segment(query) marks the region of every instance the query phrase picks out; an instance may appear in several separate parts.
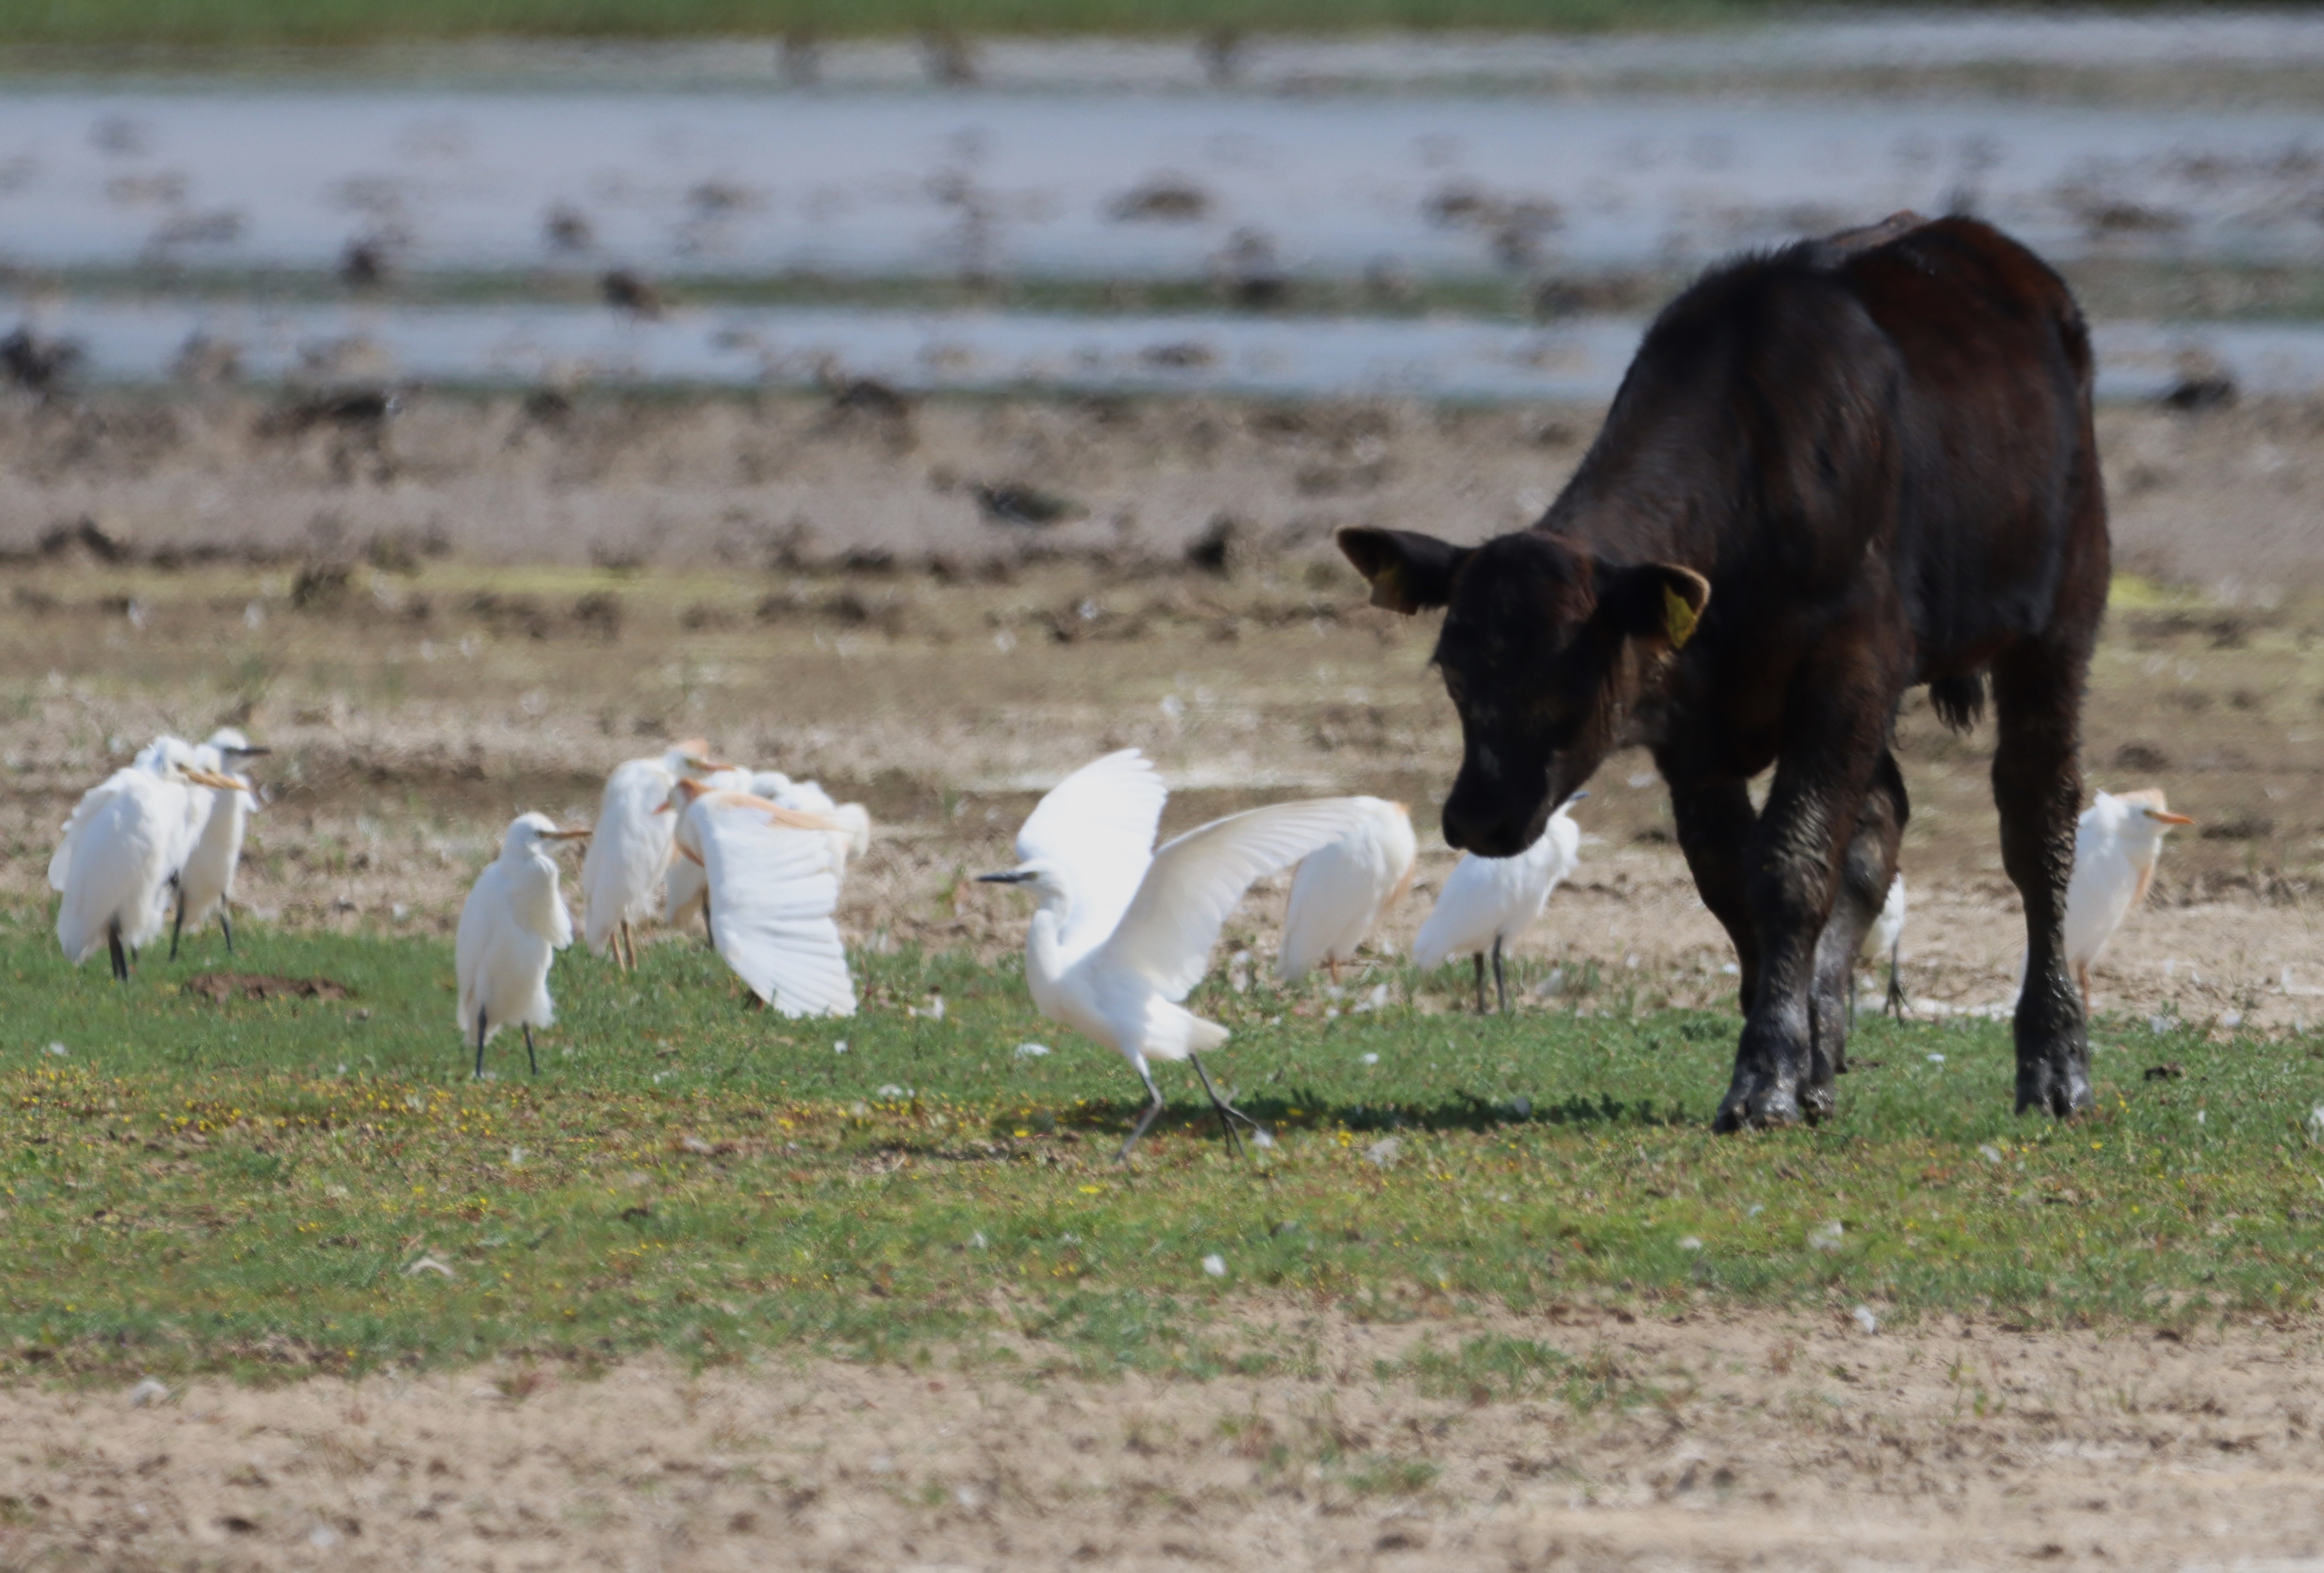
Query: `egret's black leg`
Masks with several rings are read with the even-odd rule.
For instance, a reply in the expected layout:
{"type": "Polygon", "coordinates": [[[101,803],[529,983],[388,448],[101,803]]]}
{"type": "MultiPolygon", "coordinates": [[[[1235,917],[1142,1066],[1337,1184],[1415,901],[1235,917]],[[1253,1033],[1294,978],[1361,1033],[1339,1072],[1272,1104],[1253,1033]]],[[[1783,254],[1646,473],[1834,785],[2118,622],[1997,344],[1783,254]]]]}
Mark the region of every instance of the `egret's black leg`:
{"type": "Polygon", "coordinates": [[[711,908],[706,896],[704,906],[704,916],[706,943],[715,950],[715,942],[711,908]]]}
{"type": "Polygon", "coordinates": [[[1151,1102],[1136,1124],[1117,1155],[1117,1161],[1127,1165],[1133,1148],[1165,1107],[1164,1099],[1149,1072],[1141,1067],[1139,1072],[1151,1098],[1151,1102]]]}
{"type": "Polygon", "coordinates": [[[181,885],[179,890],[172,925],[169,960],[174,962],[179,953],[180,935],[185,915],[185,896],[181,885]]]}
{"type": "Polygon", "coordinates": [[[1475,974],[1476,1003],[1477,1014],[1481,1016],[1487,1012],[1487,1005],[1484,989],[1484,983],[1486,962],[1484,952],[1479,952],[1473,957],[1475,974]]]}
{"type": "Polygon", "coordinates": [[[1233,1106],[1217,1092],[1198,1056],[1190,1053],[1189,1058],[1221,1120],[1223,1132],[1231,1151],[1239,1157],[1242,1153],[1242,1145],[1232,1122],[1240,1121],[1258,1135],[1265,1135],[1258,1122],[1233,1106]]]}
{"type": "Polygon", "coordinates": [[[222,902],[219,910],[219,920],[224,937],[226,951],[230,957],[235,953],[234,933],[229,912],[226,905],[222,902]]]}
{"type": "Polygon", "coordinates": [[[1891,952],[1886,1001],[1886,1008],[1900,1021],[1904,1018],[1906,1002],[1900,979],[1901,937],[1892,947],[1891,952]]]}
{"type": "Polygon", "coordinates": [[[116,918],[108,927],[108,945],[113,975],[115,980],[125,983],[129,977],[129,967],[121,935],[119,924],[116,918]]]}
{"type": "Polygon", "coordinates": [[[486,1012],[480,1007],[477,1014],[476,1035],[476,1054],[474,1075],[480,1080],[483,1073],[486,1030],[486,1012]]]}
{"type": "Polygon", "coordinates": [[[529,1022],[521,1026],[528,1053],[528,1061],[530,1074],[537,1077],[539,1072],[532,1035],[529,1022]]]}
{"type": "Polygon", "coordinates": [[[1497,935],[1492,951],[1492,963],[1499,1012],[1506,1015],[1510,1007],[1507,990],[1501,942],[1497,935]]]}

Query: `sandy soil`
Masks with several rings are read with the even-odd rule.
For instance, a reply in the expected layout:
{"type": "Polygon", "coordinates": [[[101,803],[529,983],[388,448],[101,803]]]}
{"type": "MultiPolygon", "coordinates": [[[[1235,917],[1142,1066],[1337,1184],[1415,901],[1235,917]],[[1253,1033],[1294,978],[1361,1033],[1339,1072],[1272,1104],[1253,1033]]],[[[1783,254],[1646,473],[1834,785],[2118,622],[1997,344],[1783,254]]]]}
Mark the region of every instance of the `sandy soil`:
{"type": "MultiPolygon", "coordinates": [[[[955,878],[998,862],[1035,789],[1107,747],[1144,745],[1182,788],[1172,823],[1285,793],[1363,789],[1411,801],[1425,833],[1457,761],[1457,731],[1426,659],[1431,627],[1370,610],[1327,538],[1342,522],[1420,523],[1466,538],[1520,523],[1556,490],[1594,427],[1595,411],[1171,403],[939,402],[901,411],[821,401],[419,400],[385,428],[316,419],[286,436],[286,406],[226,393],[0,406],[0,543],[13,609],[0,647],[17,685],[1,695],[0,894],[41,902],[45,854],[74,796],[154,732],[243,723],[281,750],[263,771],[280,800],[256,824],[242,897],[262,921],[447,929],[469,877],[515,811],[536,806],[586,820],[604,769],[669,736],[706,733],[728,754],[820,778],[881,820],[879,841],[851,879],[844,917],[858,941],[1003,949],[1021,933],[1019,903],[955,878]],[[1002,518],[992,487],[1025,487],[1065,515],[1044,526],[1002,518]],[[1185,549],[1227,520],[1216,572],[1189,565],[1185,549]]],[[[2263,403],[2202,416],[2113,409],[2103,418],[2122,563],[2194,587],[2124,592],[2095,675],[2087,731],[2093,786],[2162,785],[2203,827],[2172,842],[2153,902],[2099,968],[2100,1007],[2303,1028],[2324,1008],[2324,952],[2312,897],[2324,840],[2313,785],[2324,764],[2323,546],[2309,498],[2324,483],[2324,409],[2263,403]]],[[[1642,756],[1622,755],[1594,780],[1583,872],[1520,949],[1525,980],[1590,979],[1613,998],[1725,1001],[1727,951],[1670,844],[1665,796],[1642,756]]],[[[1907,842],[1909,988],[1924,1009],[1989,1007],[2009,997],[2018,950],[1985,779],[1991,731],[1954,739],[1914,701],[1898,731],[1916,812],[1907,842]]],[[[1452,859],[1431,832],[1419,891],[1389,928],[1406,937],[1452,859]]],[[[1270,907],[1264,891],[1241,936],[1265,950],[1270,907]]]]}
{"type": "Polygon", "coordinates": [[[1296,1375],[1181,1383],[1038,1375],[991,1363],[876,1368],[815,1361],[691,1375],[644,1362],[591,1379],[518,1366],[257,1391],[205,1380],[143,1403],[119,1391],[0,1394],[0,1562],[66,1568],[2294,1568],[2324,1554],[2324,1478],[2316,1468],[2324,1353],[2314,1328],[2232,1327],[2163,1334],[2023,1333],[1978,1322],[1863,1331],[1841,1308],[1824,1317],[1701,1313],[1665,1324],[1578,1309],[1528,1323],[1359,1325],[1281,1308],[1253,1334],[1290,1354],[1296,1375]],[[1486,1332],[1541,1339],[1575,1357],[1621,1400],[1582,1412],[1552,1394],[1434,1394],[1378,1366],[1486,1332]]]}

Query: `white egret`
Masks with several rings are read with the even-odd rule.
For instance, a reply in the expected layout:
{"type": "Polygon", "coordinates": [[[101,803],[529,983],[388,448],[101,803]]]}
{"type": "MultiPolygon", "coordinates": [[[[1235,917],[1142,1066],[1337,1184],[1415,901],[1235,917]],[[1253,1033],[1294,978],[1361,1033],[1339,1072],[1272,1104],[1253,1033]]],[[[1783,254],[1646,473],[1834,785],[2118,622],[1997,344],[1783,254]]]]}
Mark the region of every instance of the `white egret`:
{"type": "MultiPolygon", "coordinates": [[[[1907,897],[1902,872],[1895,874],[1881,909],[1868,927],[1858,950],[1861,959],[1877,962],[1885,956],[1888,962],[1888,983],[1884,1008],[1902,1020],[1906,1004],[1900,980],[1901,936],[1907,917],[1907,897]]],[[[1855,1015],[1854,976],[1851,968],[1850,1017],[1855,1015]]]]}
{"type": "Polygon", "coordinates": [[[685,740],[658,756],[627,760],[609,774],[579,879],[583,902],[583,933],[591,952],[603,956],[610,947],[618,964],[635,970],[636,953],[632,924],[648,918],[671,859],[673,818],[663,813],[679,780],[733,768],[708,758],[706,741],[685,740]]]}
{"type": "Polygon", "coordinates": [[[1500,1011],[1509,1009],[1503,962],[1503,947],[1539,917],[1554,888],[1577,868],[1580,830],[1570,816],[1572,805],[1589,795],[1577,791],[1558,806],[1534,845],[1514,858],[1487,859],[1466,853],[1450,874],[1414,944],[1414,961],[1422,970],[1433,970],[1456,953],[1474,953],[1478,1012],[1486,1010],[1484,986],[1486,955],[1489,952],[1500,1011]]]}
{"type": "Polygon", "coordinates": [[[152,768],[134,765],[116,771],[77,804],[50,868],[51,883],[63,893],[57,921],[58,938],[69,961],[78,966],[102,944],[109,948],[115,978],[126,981],[131,955],[158,936],[164,924],[166,888],[184,854],[191,796],[196,786],[236,788],[233,780],[171,758],[152,768]]]}
{"type": "Polygon", "coordinates": [[[514,1023],[521,1026],[532,1074],[539,1074],[531,1028],[553,1024],[555,1010],[546,983],[555,951],[568,947],[574,937],[571,919],[559,889],[559,869],[552,855],[556,843],[589,837],[588,829],[562,830],[545,814],[529,812],[517,817],[505,831],[498,857],[482,871],[464,906],[456,936],[456,1023],[465,1036],[473,1032],[476,1050],[475,1075],[482,1077],[485,1044],[503,1026],[514,1023]]]}
{"type": "MultiPolygon", "coordinates": [[[[663,922],[673,928],[681,927],[689,918],[706,915],[708,893],[706,876],[698,860],[672,857],[663,876],[663,922]]],[[[752,793],[752,774],[738,767],[724,766],[690,778],[705,789],[752,793]]],[[[687,803],[675,790],[666,802],[667,810],[681,817],[687,803]]]]}
{"type": "Polygon", "coordinates": [[[236,783],[235,790],[208,789],[196,795],[208,800],[194,842],[179,873],[179,899],[171,930],[171,958],[176,959],[183,927],[189,919],[198,927],[216,912],[229,955],[235,952],[230,905],[249,814],[258,806],[255,788],[241,767],[251,759],[268,755],[270,750],[251,745],[243,732],[234,728],[221,728],[193,751],[199,765],[236,783]]]}
{"type": "Polygon", "coordinates": [[[2116,795],[2100,792],[2078,821],[2074,867],[2068,890],[2064,926],[2065,960],[2082,993],[2086,1012],[2089,1002],[2089,969],[2124,921],[2144,900],[2155,870],[2163,838],[2172,827],[2192,824],[2190,816],[2168,812],[2163,790],[2153,788],[2116,795]]]}
{"type": "Polygon", "coordinates": [[[1180,1003],[1202,979],[1225,919],[1251,883],[1362,827],[1366,813],[1352,798],[1322,799],[1256,809],[1213,822],[1153,849],[1153,839],[1167,793],[1148,761],[1135,749],[1107,755],[1069,776],[1041,800],[1017,835],[1018,867],[980,879],[1028,888],[1040,901],[1027,937],[1026,973],[1035,1004],[1044,1016],[1118,1050],[1139,1075],[1152,1099],[1117,1154],[1123,1162],[1165,1105],[1149,1067],[1153,1058],[1191,1062],[1233,1149],[1241,1147],[1233,1122],[1259,1128],[1217,1091],[1198,1056],[1227,1040],[1227,1028],[1190,1013],[1180,1003]]]}
{"type": "Polygon", "coordinates": [[[1293,878],[1276,974],[1282,982],[1295,981],[1323,963],[1336,983],[1341,964],[1354,960],[1358,950],[1409,887],[1416,862],[1417,843],[1406,805],[1365,796],[1351,800],[1364,808],[1363,826],[1303,860],[1293,878]]]}
{"type": "Polygon", "coordinates": [[[673,838],[679,855],[702,869],[706,887],[705,918],[714,948],[761,1000],[788,1016],[853,1015],[856,1002],[834,915],[839,882],[829,863],[830,822],[737,790],[708,790],[688,780],[678,788],[687,804],[673,838]]]}
{"type": "Polygon", "coordinates": [[[850,857],[860,856],[869,849],[871,826],[869,813],[861,804],[838,804],[815,781],[797,781],[779,771],[754,772],[752,793],[787,809],[819,815],[833,822],[835,828],[828,833],[832,872],[843,881],[850,857]]]}

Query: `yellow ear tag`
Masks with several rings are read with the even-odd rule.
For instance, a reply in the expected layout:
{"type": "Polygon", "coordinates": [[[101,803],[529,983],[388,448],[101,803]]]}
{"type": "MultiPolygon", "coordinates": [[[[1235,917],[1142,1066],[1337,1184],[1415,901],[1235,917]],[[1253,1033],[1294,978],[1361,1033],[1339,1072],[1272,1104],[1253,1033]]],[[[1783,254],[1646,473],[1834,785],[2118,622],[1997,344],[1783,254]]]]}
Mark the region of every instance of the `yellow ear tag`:
{"type": "Polygon", "coordinates": [[[1695,609],[1674,590],[1666,586],[1665,590],[1665,611],[1666,633],[1674,649],[1682,649],[1694,632],[1699,619],[1695,609]]]}

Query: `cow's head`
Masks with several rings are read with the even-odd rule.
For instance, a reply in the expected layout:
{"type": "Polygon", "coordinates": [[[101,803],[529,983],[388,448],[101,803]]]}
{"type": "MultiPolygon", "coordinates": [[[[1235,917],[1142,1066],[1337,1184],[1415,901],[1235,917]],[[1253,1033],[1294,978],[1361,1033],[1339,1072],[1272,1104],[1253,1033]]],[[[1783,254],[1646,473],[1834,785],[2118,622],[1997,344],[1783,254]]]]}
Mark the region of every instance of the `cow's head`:
{"type": "Polygon", "coordinates": [[[1710,597],[1710,583],[1692,569],[1671,565],[1616,566],[1554,534],[1525,530],[1466,548],[1422,534],[1368,528],[1342,530],[1341,548],[1372,586],[1371,603],[1408,614],[1436,606],[1448,609],[1434,657],[1463,725],[1464,762],[1443,812],[1443,834],[1452,846],[1489,857],[1515,856],[1537,840],[1555,806],[1582,786],[1613,746],[1648,663],[1685,643],[1710,597]]]}

